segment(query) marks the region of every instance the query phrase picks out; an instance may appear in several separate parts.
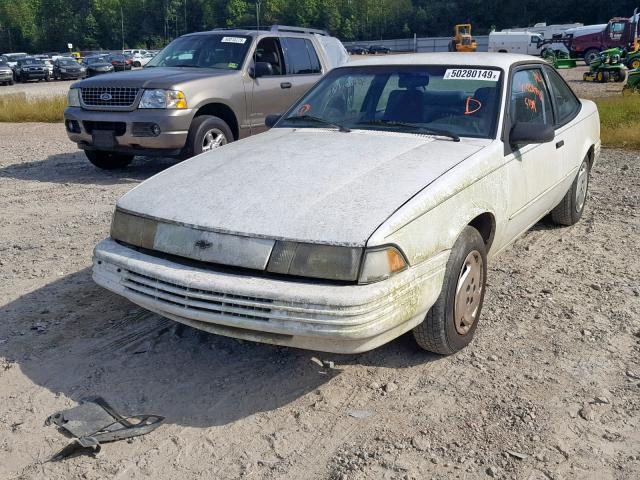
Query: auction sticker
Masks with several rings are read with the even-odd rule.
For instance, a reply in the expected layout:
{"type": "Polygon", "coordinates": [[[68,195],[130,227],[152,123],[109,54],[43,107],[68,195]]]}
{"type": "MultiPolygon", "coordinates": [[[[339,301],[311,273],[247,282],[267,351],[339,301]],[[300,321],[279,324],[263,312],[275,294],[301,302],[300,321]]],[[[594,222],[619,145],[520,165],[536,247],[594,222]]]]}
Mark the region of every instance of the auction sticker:
{"type": "Polygon", "coordinates": [[[232,43],[243,44],[245,43],[247,39],[242,37],[223,37],[221,41],[223,43],[232,43]]]}
{"type": "Polygon", "coordinates": [[[458,79],[471,80],[498,81],[500,75],[500,71],[496,70],[475,69],[463,68],[456,68],[452,69],[446,69],[443,79],[448,80],[458,79]]]}

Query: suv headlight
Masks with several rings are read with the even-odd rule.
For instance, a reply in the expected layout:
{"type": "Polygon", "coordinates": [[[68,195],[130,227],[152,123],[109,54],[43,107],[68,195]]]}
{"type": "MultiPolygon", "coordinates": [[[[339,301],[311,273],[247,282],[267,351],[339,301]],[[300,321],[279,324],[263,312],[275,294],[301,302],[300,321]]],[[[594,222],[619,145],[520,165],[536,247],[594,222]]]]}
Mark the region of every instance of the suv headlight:
{"type": "Polygon", "coordinates": [[[187,104],[186,97],[182,91],[158,89],[144,90],[138,109],[187,109],[187,104]]]}
{"type": "Polygon", "coordinates": [[[68,94],[68,106],[73,107],[80,107],[80,94],[79,96],[80,89],[78,88],[70,88],[68,94]]]}

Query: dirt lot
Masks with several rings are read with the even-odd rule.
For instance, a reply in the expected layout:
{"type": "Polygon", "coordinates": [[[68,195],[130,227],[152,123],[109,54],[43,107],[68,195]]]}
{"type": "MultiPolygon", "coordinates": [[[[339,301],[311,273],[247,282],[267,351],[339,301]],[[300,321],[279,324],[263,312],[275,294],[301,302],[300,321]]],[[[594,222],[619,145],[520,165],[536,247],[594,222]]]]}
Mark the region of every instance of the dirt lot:
{"type": "Polygon", "coordinates": [[[113,205],[117,197],[172,162],[135,162],[126,172],[106,173],[93,169],[66,139],[62,125],[0,125],[0,281],[0,478],[32,479],[246,478],[253,479],[500,479],[640,479],[640,280],[640,155],[607,149],[593,174],[588,206],[582,221],[574,228],[554,228],[544,220],[492,264],[482,321],[475,342],[459,355],[443,358],[418,351],[409,335],[366,355],[340,356],[249,343],[200,333],[147,312],[91,283],[89,270],[92,246],[107,234],[113,205]],[[46,461],[69,441],[42,421],[49,415],[94,394],[103,396],[125,414],[152,413],[167,416],[166,424],[145,437],[106,445],[97,457],[78,457],[54,464],[46,461]],[[335,369],[323,369],[311,361],[312,356],[335,362],[335,369]]]}

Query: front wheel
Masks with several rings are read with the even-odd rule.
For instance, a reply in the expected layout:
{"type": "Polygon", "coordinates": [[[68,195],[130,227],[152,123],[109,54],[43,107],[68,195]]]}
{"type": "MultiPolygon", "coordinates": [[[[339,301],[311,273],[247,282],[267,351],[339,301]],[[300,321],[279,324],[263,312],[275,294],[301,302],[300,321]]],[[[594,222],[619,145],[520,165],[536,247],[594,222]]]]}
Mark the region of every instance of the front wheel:
{"type": "Polygon", "coordinates": [[[581,164],[576,177],[570,188],[561,201],[551,212],[551,217],[554,223],[565,226],[569,226],[573,225],[579,221],[581,217],[585,207],[588,190],[590,168],[589,159],[585,158],[581,164]]]}
{"type": "Polygon", "coordinates": [[[591,62],[595,61],[598,57],[600,52],[599,50],[595,48],[591,48],[586,51],[584,55],[584,61],[587,66],[590,66],[591,62]]]}
{"type": "Polygon", "coordinates": [[[213,150],[233,141],[234,137],[227,123],[218,117],[207,115],[202,115],[194,118],[190,127],[186,143],[183,154],[187,158],[202,153],[213,150]]]}
{"type": "Polygon", "coordinates": [[[85,155],[92,164],[97,167],[104,170],[111,170],[123,168],[129,165],[132,161],[134,156],[132,155],[124,154],[113,152],[94,150],[85,150],[85,155]]]}
{"type": "Polygon", "coordinates": [[[421,324],[413,329],[413,335],[418,345],[425,350],[444,355],[453,354],[468,345],[473,338],[478,324],[485,293],[487,270],[486,246],[479,232],[471,226],[466,226],[454,244],[447,263],[441,293],[421,324]]]}

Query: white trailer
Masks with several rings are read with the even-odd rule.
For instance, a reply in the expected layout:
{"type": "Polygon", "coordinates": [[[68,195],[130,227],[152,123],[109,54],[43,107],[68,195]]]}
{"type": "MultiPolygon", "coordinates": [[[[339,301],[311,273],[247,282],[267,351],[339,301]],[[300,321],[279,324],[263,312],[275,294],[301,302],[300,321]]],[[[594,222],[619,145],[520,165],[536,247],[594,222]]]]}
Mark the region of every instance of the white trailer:
{"type": "Polygon", "coordinates": [[[540,55],[539,43],[544,40],[541,34],[526,31],[500,32],[493,31],[489,35],[488,52],[514,53],[532,55],[540,55]]]}

